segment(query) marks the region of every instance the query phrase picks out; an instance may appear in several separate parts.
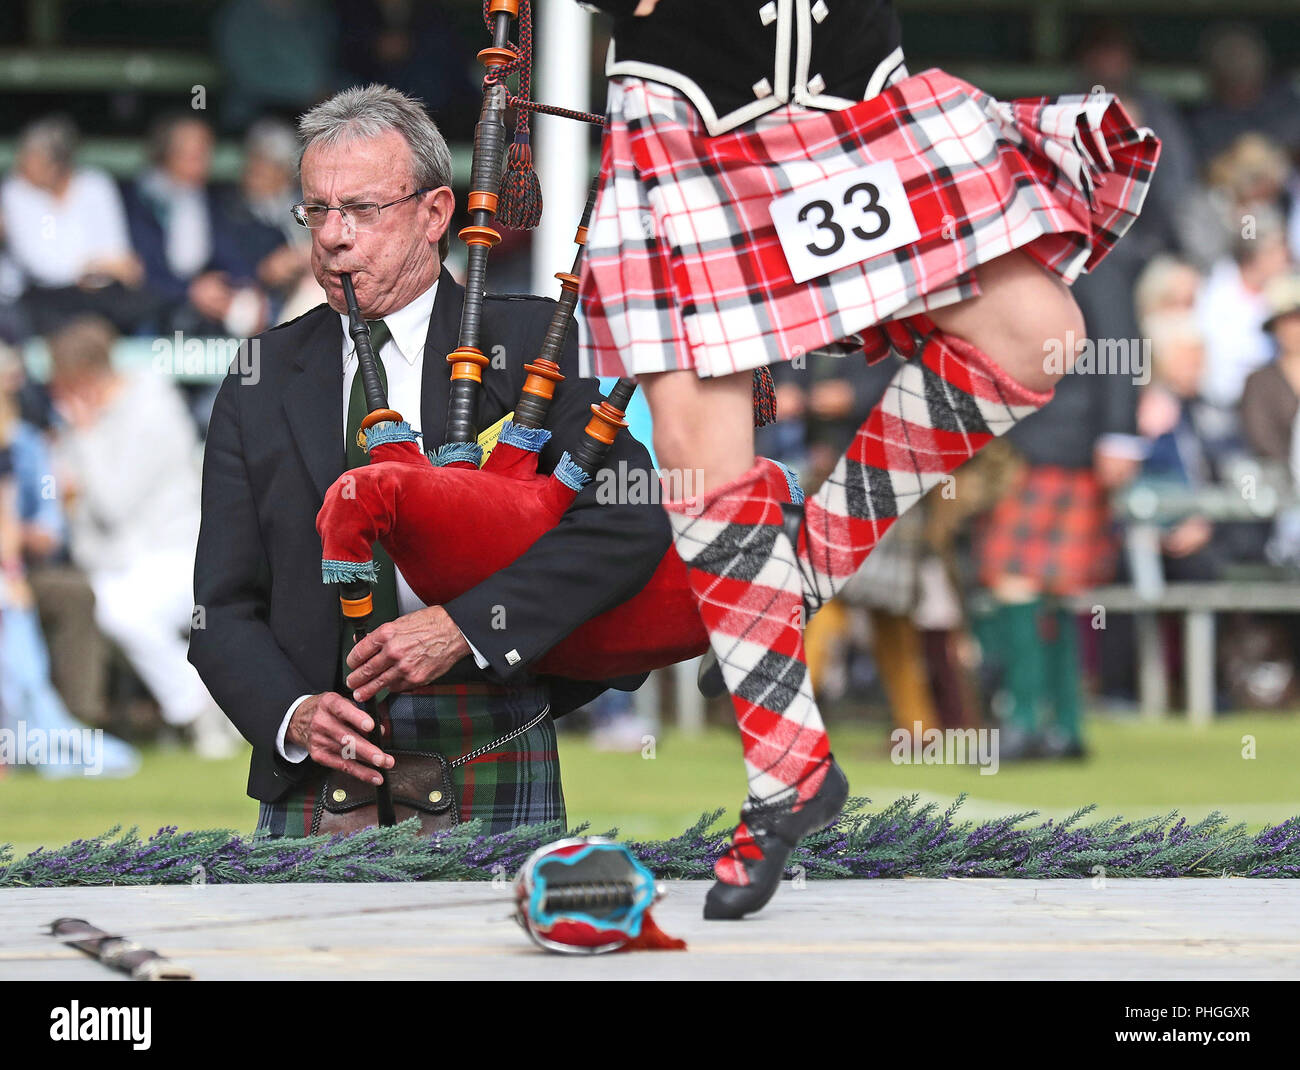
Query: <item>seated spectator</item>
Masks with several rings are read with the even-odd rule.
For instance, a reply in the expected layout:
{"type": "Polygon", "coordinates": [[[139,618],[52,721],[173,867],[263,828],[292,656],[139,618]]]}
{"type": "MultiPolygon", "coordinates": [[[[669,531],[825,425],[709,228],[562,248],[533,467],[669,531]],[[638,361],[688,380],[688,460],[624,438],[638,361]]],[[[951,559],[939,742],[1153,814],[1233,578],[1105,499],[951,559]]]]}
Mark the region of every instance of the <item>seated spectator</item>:
{"type": "Polygon", "coordinates": [[[1273,343],[1262,327],[1269,310],[1264,294],[1272,280],[1287,273],[1289,261],[1280,220],[1274,212],[1262,210],[1254,219],[1255,227],[1246,234],[1237,231],[1231,257],[1218,261],[1209,274],[1197,304],[1196,321],[1205,341],[1205,357],[1201,396],[1222,410],[1235,411],[1247,376],[1273,357],[1273,343]]]}
{"type": "Polygon", "coordinates": [[[82,734],[85,727],[71,717],[50,681],[48,660],[21,554],[22,528],[18,507],[19,491],[15,477],[13,445],[17,424],[17,405],[12,395],[0,387],[0,724],[14,733],[14,740],[26,749],[12,756],[16,764],[33,765],[42,776],[91,775],[129,776],[138,768],[139,759],[133,748],[110,736],[82,734]],[[20,720],[25,730],[17,731],[20,720]]]}
{"type": "Polygon", "coordinates": [[[293,221],[291,207],[299,199],[296,178],[297,141],[293,129],[277,120],[261,120],[250,129],[245,141],[244,165],[240,185],[217,196],[213,256],[207,271],[190,288],[206,287],[205,303],[231,336],[246,337],[260,332],[272,323],[284,301],[310,272],[310,241],[307,232],[293,221]]]}
{"type": "Polygon", "coordinates": [[[1246,381],[1240,409],[1243,432],[1252,451],[1260,459],[1286,465],[1290,462],[1292,429],[1300,406],[1300,276],[1288,275],[1275,280],[1266,293],[1271,311],[1263,326],[1278,346],[1276,359],[1253,372],[1246,381]]]}
{"type": "Polygon", "coordinates": [[[95,618],[102,631],[117,644],[158,703],[168,725],[190,726],[200,755],[223,756],[233,749],[232,731],[187,659],[187,639],[193,607],[192,578],[199,523],[200,484],[197,431],[174,384],[148,368],[130,374],[114,371],[109,359],[115,335],[103,321],[83,320],[70,325],[50,338],[51,393],[66,427],[59,436],[55,457],[68,484],[70,542],[73,559],[88,576],[95,595],[95,618]]]}
{"type": "Polygon", "coordinates": [[[144,264],[146,287],[156,304],[155,330],[168,333],[177,330],[200,333],[220,333],[224,296],[206,283],[204,274],[212,259],[216,229],[214,192],[209,184],[214,137],[205,120],[183,114],[165,118],[156,125],[150,137],[151,168],[138,179],[126,185],[124,195],[131,242],[144,264]]]}
{"type": "Polygon", "coordinates": [[[1139,325],[1143,324],[1151,317],[1172,314],[1190,315],[1194,313],[1204,280],[1200,272],[1191,264],[1171,255],[1161,254],[1151,259],[1138,277],[1134,294],[1135,309],[1139,325]]]}
{"type": "MultiPolygon", "coordinates": [[[[1205,342],[1195,321],[1189,317],[1170,315],[1150,319],[1146,326],[1151,339],[1153,364],[1152,379],[1140,396],[1138,407],[1138,430],[1148,445],[1139,481],[1174,484],[1193,488],[1211,485],[1218,475],[1212,454],[1207,450],[1200,427],[1203,406],[1197,398],[1205,357],[1205,342]]],[[[1171,580],[1212,580],[1221,573],[1224,558],[1211,543],[1216,530],[1207,518],[1193,515],[1175,523],[1161,534],[1161,546],[1165,577],[1171,580]]]]}
{"type": "MultiPolygon", "coordinates": [[[[27,581],[34,598],[49,650],[52,681],[72,715],[84,723],[101,726],[107,718],[107,648],[93,620],[93,594],[83,573],[70,564],[66,552],[66,526],[50,453],[44,433],[23,418],[20,404],[18,418],[12,433],[12,453],[21,548],[27,581]]],[[[15,399],[24,380],[17,352],[0,345],[0,391],[15,399]]]]}
{"type": "Polygon", "coordinates": [[[1291,191],[1297,179],[1288,155],[1281,145],[1258,133],[1248,132],[1235,139],[1228,148],[1209,162],[1204,186],[1195,187],[1184,196],[1178,208],[1177,224],[1181,247],[1198,266],[1207,270],[1220,260],[1230,256],[1236,239],[1253,237],[1254,222],[1261,212],[1274,216],[1286,242],[1290,243],[1292,233],[1300,222],[1291,191]]]}
{"type": "Polygon", "coordinates": [[[32,331],[44,333],[77,316],[93,311],[112,319],[121,329],[131,329],[142,314],[139,297],[134,291],[141,281],[141,266],[131,249],[122,204],[115,184],[104,172],[74,166],[78,135],[70,120],[56,117],[35,121],[20,134],[15,170],[0,186],[0,212],[8,254],[23,292],[23,303],[32,331]]]}

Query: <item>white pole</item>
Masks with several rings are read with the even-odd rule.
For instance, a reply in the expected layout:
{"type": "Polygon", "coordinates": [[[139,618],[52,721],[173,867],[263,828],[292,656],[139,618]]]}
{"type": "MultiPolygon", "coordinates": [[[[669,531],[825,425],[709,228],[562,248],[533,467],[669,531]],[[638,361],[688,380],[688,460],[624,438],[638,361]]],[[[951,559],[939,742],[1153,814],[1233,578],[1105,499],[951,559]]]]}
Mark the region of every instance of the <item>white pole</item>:
{"type": "MultiPolygon", "coordinates": [[[[544,209],[541,225],[534,233],[532,248],[532,292],[555,298],[560,290],[553,274],[570,269],[576,249],[572,241],[584,205],[589,181],[589,126],[570,119],[534,114],[532,120],[534,160],[543,195],[544,209]]],[[[589,96],[591,32],[592,15],[570,0],[535,0],[534,100],[582,111],[591,111],[589,96]]]]}

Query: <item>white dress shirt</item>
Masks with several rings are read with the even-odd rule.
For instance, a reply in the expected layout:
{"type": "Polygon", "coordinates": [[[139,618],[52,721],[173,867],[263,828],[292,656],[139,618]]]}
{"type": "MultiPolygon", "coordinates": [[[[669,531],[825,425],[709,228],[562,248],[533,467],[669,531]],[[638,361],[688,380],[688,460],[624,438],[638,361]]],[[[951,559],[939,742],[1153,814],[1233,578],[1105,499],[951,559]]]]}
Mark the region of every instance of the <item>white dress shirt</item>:
{"type": "Polygon", "coordinates": [[[14,173],[0,185],[0,215],[13,261],[27,279],[45,287],[75,286],[93,260],[123,256],[131,251],[125,214],[116,186],[104,172],[83,168],[73,173],[64,196],[59,199],[14,173]]]}
{"type": "MultiPolygon", "coordinates": [[[[389,407],[401,413],[414,430],[420,431],[423,357],[429,324],[438,284],[436,280],[430,288],[407,305],[382,317],[392,336],[377,354],[385,369],[389,407]]],[[[346,314],[340,314],[343,331],[343,434],[347,435],[347,412],[352,385],[359,364],[351,337],[348,332],[349,322],[346,314]]],[[[286,740],[286,732],[293,713],[309,695],[302,695],[291,705],[281,725],[277,738],[277,747],[282,757],[291,762],[301,762],[309,755],[305,747],[286,740]]],[[[400,570],[396,569],[398,615],[405,615],[427,607],[411,588],[400,570]]],[[[486,668],[489,662],[469,643],[471,651],[479,668],[486,668]]]]}
{"type": "Polygon", "coordinates": [[[1262,326],[1268,314],[1267,302],[1262,294],[1248,290],[1242,280],[1240,268],[1226,257],[1213,266],[1201,289],[1194,314],[1206,341],[1205,364],[1200,384],[1202,396],[1212,404],[1222,409],[1235,409],[1241,398],[1245,380],[1251,372],[1269,361],[1274,353],[1274,343],[1262,326]]]}

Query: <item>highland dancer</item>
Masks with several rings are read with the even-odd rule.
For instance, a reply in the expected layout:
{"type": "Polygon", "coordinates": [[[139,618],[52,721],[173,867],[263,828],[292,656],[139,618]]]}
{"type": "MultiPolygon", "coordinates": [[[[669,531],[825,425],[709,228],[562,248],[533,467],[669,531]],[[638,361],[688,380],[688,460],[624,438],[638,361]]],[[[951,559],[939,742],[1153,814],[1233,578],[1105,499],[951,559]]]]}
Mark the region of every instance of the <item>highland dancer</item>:
{"type": "Polygon", "coordinates": [[[1048,400],[1085,326],[1066,285],[1102,260],[1142,206],[1159,147],[1110,95],[1001,102],[939,69],[909,75],[889,0],[695,0],[656,7],[658,0],[595,0],[616,18],[600,195],[589,236],[581,290],[589,330],[585,371],[637,377],[651,406],[658,463],[670,471],[703,471],[703,493],[697,498],[664,503],[741,729],[749,796],[705,904],[705,918],[739,918],[768,902],[799,839],[835,820],[847,798],[848,784],[831,753],[804,661],[803,624],[853,574],[887,528],[946,474],[1048,400]],[[754,453],[750,394],[753,370],[857,336],[870,361],[896,350],[906,361],[823,487],[800,507],[789,508],[785,471],[754,453]]]}

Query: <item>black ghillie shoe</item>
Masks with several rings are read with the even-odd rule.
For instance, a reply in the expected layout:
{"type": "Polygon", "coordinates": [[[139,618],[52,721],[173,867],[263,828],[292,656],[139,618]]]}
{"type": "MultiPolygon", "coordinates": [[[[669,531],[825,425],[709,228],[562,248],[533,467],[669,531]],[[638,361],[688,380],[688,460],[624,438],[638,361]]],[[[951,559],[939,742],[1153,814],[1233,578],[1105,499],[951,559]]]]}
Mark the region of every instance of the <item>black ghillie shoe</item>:
{"type": "Polygon", "coordinates": [[[734,920],[759,910],[770,900],[778,887],[791,854],[800,839],[833,823],[841,812],[848,795],[848,781],[833,757],[828,755],[829,766],[821,787],[798,811],[793,811],[789,802],[765,803],[749,800],[742,809],[741,820],[748,830],[754,846],[761,852],[761,859],[741,859],[750,882],[743,886],[717,881],[707,893],[703,916],[707,920],[734,920]]]}

